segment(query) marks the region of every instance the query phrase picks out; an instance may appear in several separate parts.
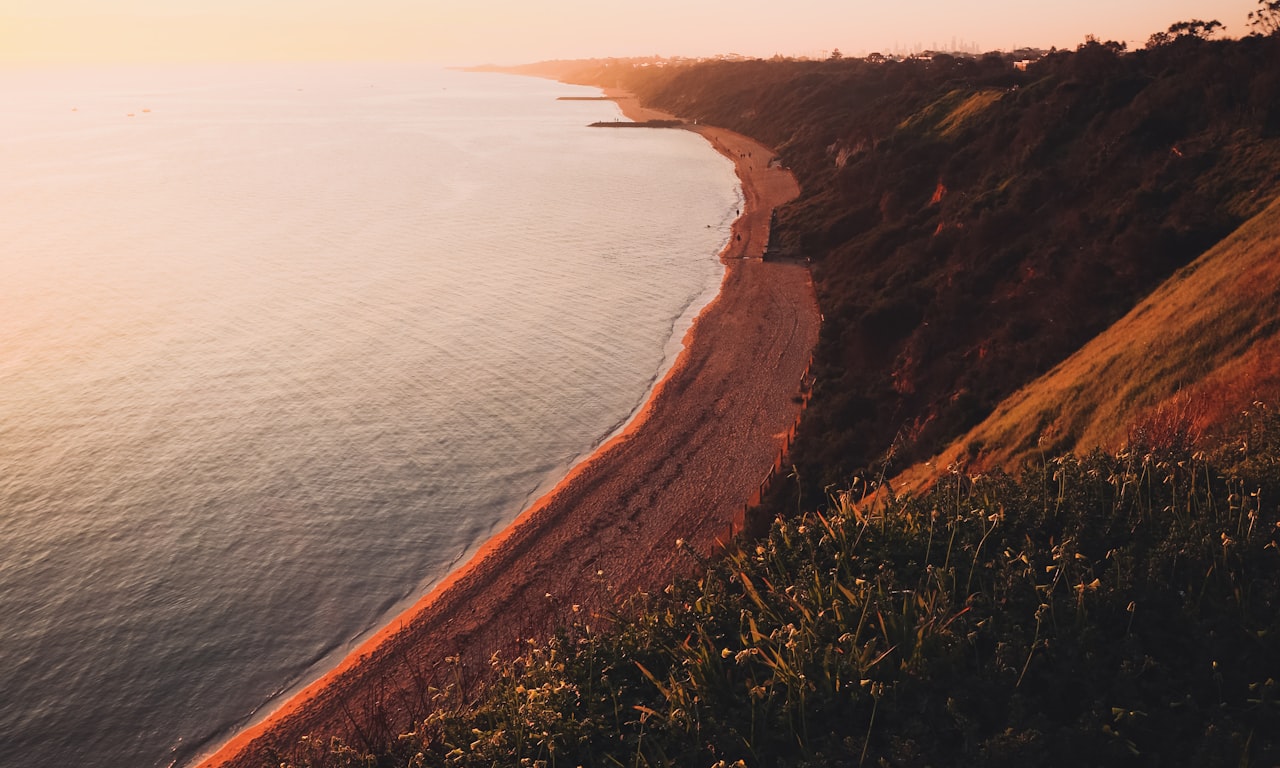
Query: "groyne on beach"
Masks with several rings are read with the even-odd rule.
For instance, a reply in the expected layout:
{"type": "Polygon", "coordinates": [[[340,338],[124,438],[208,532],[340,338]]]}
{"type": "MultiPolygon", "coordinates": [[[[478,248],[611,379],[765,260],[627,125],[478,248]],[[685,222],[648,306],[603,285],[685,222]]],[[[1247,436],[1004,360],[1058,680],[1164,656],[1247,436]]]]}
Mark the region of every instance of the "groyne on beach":
{"type": "MultiPolygon", "coordinates": [[[[287,755],[290,746],[309,733],[352,735],[378,728],[403,727],[429,707],[428,689],[482,679],[495,652],[510,656],[529,638],[544,636],[556,625],[610,611],[622,597],[663,585],[696,565],[685,549],[708,554],[741,525],[744,506],[757,498],[762,481],[773,474],[803,406],[808,365],[821,321],[807,267],[797,262],[763,260],[772,211],[800,193],[793,175],[772,163],[773,152],[748,138],[710,125],[683,125],[700,134],[734,163],[743,187],[744,205],[722,256],[726,269],[718,296],[701,312],[685,338],[685,349],[625,430],[604,444],[459,569],[388,626],[363,643],[335,668],[256,724],[244,730],[200,763],[201,768],[259,766],[273,749],[287,755]]],[[[626,93],[606,91],[630,120],[676,121],[677,117],[642,107],[626,93]]]]}

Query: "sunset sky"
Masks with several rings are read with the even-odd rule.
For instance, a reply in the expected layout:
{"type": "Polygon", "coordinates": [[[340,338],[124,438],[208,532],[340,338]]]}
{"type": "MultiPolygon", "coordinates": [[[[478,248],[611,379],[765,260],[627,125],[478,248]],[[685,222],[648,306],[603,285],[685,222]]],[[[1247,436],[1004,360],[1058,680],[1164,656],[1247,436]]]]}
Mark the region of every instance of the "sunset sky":
{"type": "Polygon", "coordinates": [[[1140,46],[1150,34],[1178,20],[1219,19],[1232,37],[1249,33],[1245,18],[1257,0],[1080,0],[1050,4],[1031,0],[981,0],[965,4],[947,0],[641,0],[359,0],[0,0],[0,62],[14,64],[109,61],[338,59],[417,60],[454,64],[489,63],[513,64],[542,59],[660,54],[700,56],[731,52],[764,57],[775,55],[819,56],[836,47],[851,56],[871,52],[977,44],[984,51],[1025,45],[1074,47],[1088,34],[1140,46]]]}

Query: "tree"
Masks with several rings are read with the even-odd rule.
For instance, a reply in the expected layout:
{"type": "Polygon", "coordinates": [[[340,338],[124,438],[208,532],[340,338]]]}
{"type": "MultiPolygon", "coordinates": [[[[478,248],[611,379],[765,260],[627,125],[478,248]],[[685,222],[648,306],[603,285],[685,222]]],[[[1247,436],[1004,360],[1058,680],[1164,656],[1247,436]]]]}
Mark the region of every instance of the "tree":
{"type": "Polygon", "coordinates": [[[837,47],[831,53],[829,59],[834,61],[835,60],[840,60],[843,56],[841,52],[837,47]]]}
{"type": "Polygon", "coordinates": [[[1077,46],[1077,52],[1100,48],[1105,49],[1116,55],[1127,51],[1127,43],[1113,40],[1101,41],[1093,34],[1087,34],[1085,41],[1077,46]]]}
{"type": "Polygon", "coordinates": [[[1258,33],[1267,36],[1280,35],[1280,0],[1258,0],[1258,10],[1251,12],[1248,16],[1250,26],[1254,27],[1258,33]]]}
{"type": "MultiPolygon", "coordinates": [[[[1157,32],[1150,35],[1145,47],[1150,50],[1167,45],[1179,40],[1192,39],[1204,40],[1209,38],[1226,27],[1217,20],[1205,21],[1196,19],[1177,22],[1171,25],[1166,32],[1157,32]]],[[[1260,4],[1270,2],[1280,7],[1280,0],[1259,0],[1260,4]]]]}
{"type": "Polygon", "coordinates": [[[1168,34],[1177,39],[1192,37],[1202,39],[1207,39],[1225,28],[1223,24],[1216,20],[1206,21],[1195,20],[1176,22],[1169,27],[1168,34]]]}

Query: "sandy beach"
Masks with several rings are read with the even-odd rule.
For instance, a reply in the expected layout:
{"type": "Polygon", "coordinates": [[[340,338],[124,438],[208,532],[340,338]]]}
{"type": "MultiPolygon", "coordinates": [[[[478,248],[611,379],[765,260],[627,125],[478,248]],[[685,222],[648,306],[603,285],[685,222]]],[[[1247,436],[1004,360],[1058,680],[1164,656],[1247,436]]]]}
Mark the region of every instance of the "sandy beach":
{"type": "MultiPolygon", "coordinates": [[[[684,351],[629,426],[572,470],[566,478],[408,611],[361,645],[337,667],[201,762],[200,766],[259,766],[271,747],[283,751],[309,733],[350,734],[379,720],[407,727],[409,712],[423,710],[426,687],[481,679],[495,651],[511,658],[524,640],[546,636],[556,625],[606,612],[629,594],[662,586],[697,563],[675,543],[707,554],[742,524],[742,513],[775,463],[800,412],[801,381],[818,336],[819,315],[807,268],[798,263],[762,261],[772,210],[800,193],[793,175],[770,165],[773,151],[738,134],[708,126],[689,126],[735,163],[746,202],[722,257],[727,269],[718,296],[703,310],[686,336],[684,351]]],[[[625,93],[609,93],[632,120],[671,119],[670,115],[642,108],[625,93]]]]}

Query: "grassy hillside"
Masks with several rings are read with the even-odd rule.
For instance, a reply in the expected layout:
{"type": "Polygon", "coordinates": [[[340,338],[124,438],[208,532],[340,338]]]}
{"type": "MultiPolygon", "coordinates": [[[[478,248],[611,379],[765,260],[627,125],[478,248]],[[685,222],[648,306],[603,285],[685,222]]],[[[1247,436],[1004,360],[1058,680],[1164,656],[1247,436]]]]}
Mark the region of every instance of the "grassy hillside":
{"type": "Polygon", "coordinates": [[[988,418],[961,437],[931,462],[908,471],[897,483],[910,486],[931,480],[955,464],[976,472],[1000,467],[1011,471],[1039,455],[1089,451],[1097,446],[1110,449],[1189,445],[1246,409],[1258,398],[1280,402],[1280,204],[1278,200],[1204,255],[1176,273],[1123,318],[1062,363],[1003,402],[988,418]]]}
{"type": "Polygon", "coordinates": [[[649,104],[739,130],[776,146],[802,182],[803,196],[778,215],[777,250],[811,258],[825,322],[816,367],[818,382],[795,455],[811,494],[883,459],[891,447],[899,468],[932,455],[989,415],[1004,398],[1057,364],[1124,315],[1157,286],[1264,208],[1280,190],[1280,37],[1211,42],[1192,39],[1129,54],[1093,41],[1070,53],[1054,53],[1020,73],[1001,58],[876,64],[860,61],[711,63],[691,67],[595,70],[588,77],[622,79],[649,104]]]}

